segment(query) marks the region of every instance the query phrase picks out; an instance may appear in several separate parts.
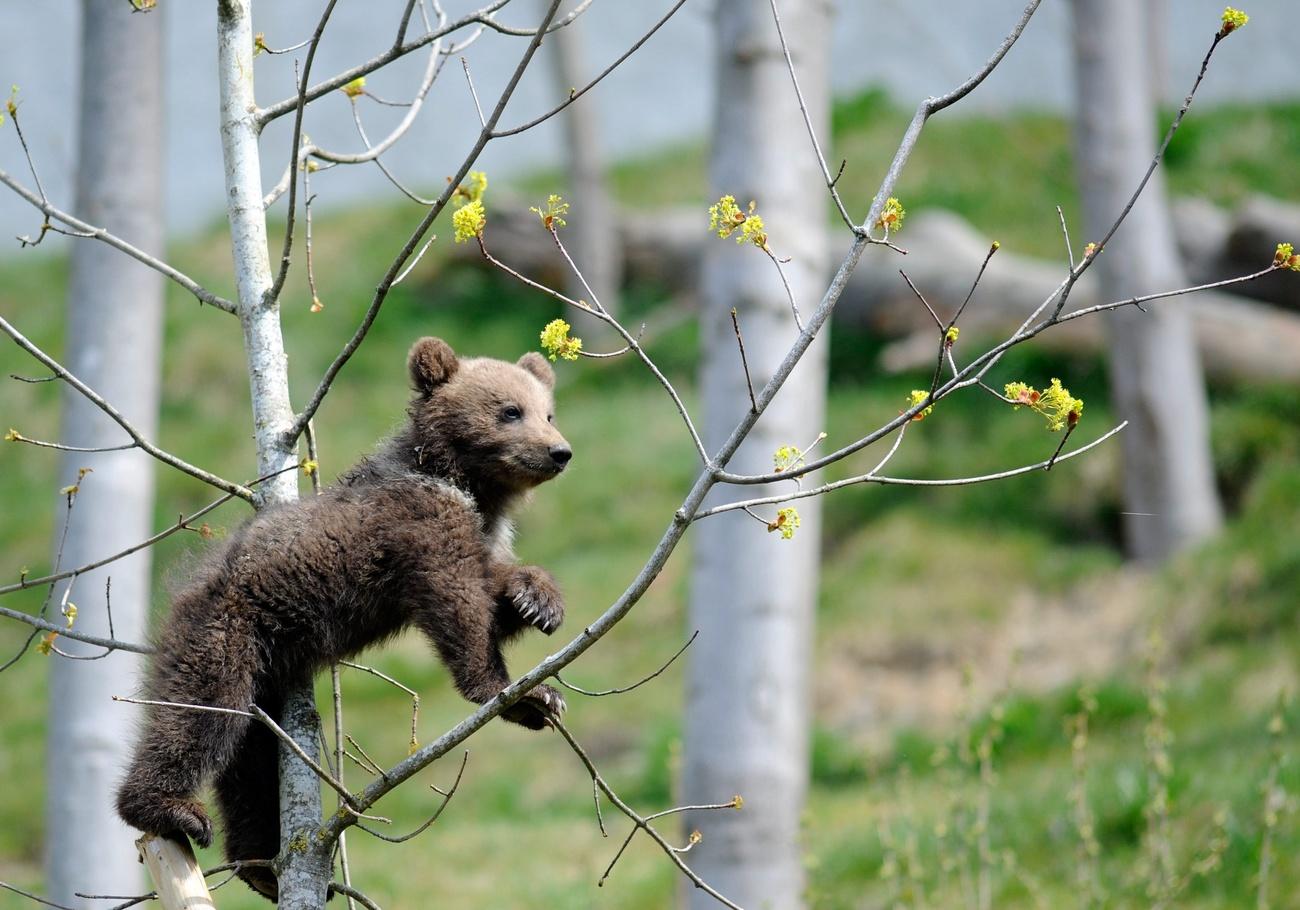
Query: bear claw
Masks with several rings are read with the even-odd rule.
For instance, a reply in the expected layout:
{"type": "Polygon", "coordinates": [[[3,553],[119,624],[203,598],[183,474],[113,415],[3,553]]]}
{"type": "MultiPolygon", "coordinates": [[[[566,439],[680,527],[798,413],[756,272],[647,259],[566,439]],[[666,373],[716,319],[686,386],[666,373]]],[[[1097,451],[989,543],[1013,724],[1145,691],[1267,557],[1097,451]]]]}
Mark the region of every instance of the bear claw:
{"type": "Polygon", "coordinates": [[[506,585],[505,594],[520,617],[528,624],[549,635],[558,629],[563,619],[564,611],[562,596],[554,582],[544,570],[529,566],[515,568],[506,585]]]}
{"type": "Polygon", "coordinates": [[[503,717],[508,720],[534,730],[539,730],[551,725],[553,720],[558,720],[567,707],[563,698],[554,688],[544,684],[539,685],[504,712],[503,717]]]}

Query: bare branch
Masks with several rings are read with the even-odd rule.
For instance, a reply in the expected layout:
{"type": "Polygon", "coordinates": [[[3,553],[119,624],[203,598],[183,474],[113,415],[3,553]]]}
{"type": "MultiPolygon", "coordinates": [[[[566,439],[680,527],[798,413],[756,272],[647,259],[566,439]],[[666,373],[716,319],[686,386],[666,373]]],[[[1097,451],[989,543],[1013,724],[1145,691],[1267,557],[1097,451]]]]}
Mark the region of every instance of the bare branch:
{"type": "Polygon", "coordinates": [[[127,432],[137,446],[159,461],[215,487],[251,502],[253,496],[252,491],[243,485],[235,484],[207,471],[192,465],[152,444],[108,402],[28,339],[6,320],[0,316],[0,330],[11,337],[16,343],[94,404],[127,432]]]}
{"type": "Polygon", "coordinates": [[[649,40],[684,4],[687,0],[678,0],[660,20],[659,20],[627,50],[593,79],[580,89],[571,92],[567,99],[549,111],[531,120],[512,128],[494,131],[491,137],[498,138],[519,134],[526,131],[553,117],[587,93],[612,72],[649,40]]]}
{"type": "Polygon", "coordinates": [[[289,272],[296,212],[297,172],[302,135],[303,118],[306,102],[305,95],[311,68],[324,30],[333,12],[337,0],[329,0],[311,37],[299,85],[289,161],[290,175],[288,191],[289,195],[283,246],[281,256],[280,268],[264,298],[263,304],[267,305],[279,298],[289,272]]]}
{"type": "Polygon", "coordinates": [[[894,188],[927,120],[934,114],[950,106],[965,97],[983,82],[999,64],[1019,38],[1043,0],[1030,0],[1017,23],[998,48],[981,69],[951,92],[937,98],[928,98],[920,104],[891,163],[884,179],[870,207],[868,215],[860,227],[865,231],[880,215],[888,198],[893,195],[894,188]]]}
{"type": "MultiPolygon", "coordinates": [[[[478,24],[503,34],[521,37],[529,37],[539,41],[544,34],[567,25],[576,19],[590,4],[591,0],[585,0],[566,16],[554,20],[553,14],[537,29],[517,29],[501,25],[491,15],[506,5],[510,0],[495,0],[486,6],[451,23],[442,26],[404,44],[394,46],[368,61],[313,86],[305,94],[305,101],[309,103],[357,78],[368,74],[447,35],[472,25],[478,24]]],[[[256,118],[259,125],[263,126],[295,109],[297,96],[276,103],[258,111],[256,118]]]]}
{"type": "Polygon", "coordinates": [[[1124,429],[1129,422],[1125,421],[1090,443],[1063,455],[1059,455],[1060,449],[1051,458],[1029,465],[996,473],[969,477],[942,479],[922,479],[898,478],[869,473],[825,484],[814,488],[724,504],[697,512],[693,520],[698,520],[720,513],[762,505],[786,502],[821,495],[844,487],[865,483],[873,483],[885,485],[922,486],[954,486],[969,485],[1000,480],[1041,470],[1049,470],[1054,464],[1080,455],[1100,445],[1124,429]]]}
{"type": "Polygon", "coordinates": [[[38,209],[48,218],[52,218],[72,228],[78,233],[74,236],[96,239],[124,253],[167,277],[195,296],[200,302],[232,314],[236,312],[234,303],[209,291],[188,276],[166,263],[146,253],[104,229],[89,224],[52,206],[20,184],[5,171],[0,168],[0,182],[38,209]]]}

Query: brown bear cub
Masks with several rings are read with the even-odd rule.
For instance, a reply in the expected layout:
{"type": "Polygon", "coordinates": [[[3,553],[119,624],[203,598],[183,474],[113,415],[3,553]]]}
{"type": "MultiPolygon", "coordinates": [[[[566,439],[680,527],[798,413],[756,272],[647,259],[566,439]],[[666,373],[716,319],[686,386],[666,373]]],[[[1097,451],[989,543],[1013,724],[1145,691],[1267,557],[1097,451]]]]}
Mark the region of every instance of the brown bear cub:
{"type": "MultiPolygon", "coordinates": [[[[408,365],[415,392],[404,427],[319,496],[259,512],[209,556],[174,601],[170,617],[160,632],[147,683],[147,695],[154,700],[246,710],[254,703],[278,719],[285,689],[306,682],[321,668],[414,626],[429,638],[464,697],[485,703],[510,682],[500,646],[529,625],[551,634],[563,620],[563,600],[551,575],[537,567],[514,564],[507,513],[529,490],[563,471],[573,452],[553,424],[553,372],[543,356],[531,352],[514,364],[487,358],[459,358],[445,341],[424,337],[410,351],[408,365]]],[[[214,829],[196,793],[205,780],[214,779],[228,860],[273,858],[279,851],[277,740],[262,724],[242,715],[153,707],[116,800],[121,818],[145,832],[211,844],[214,829]]],[[[530,729],[540,729],[565,706],[556,690],[541,684],[502,715],[530,729]]],[[[278,890],[270,870],[258,867],[242,874],[251,886],[274,901],[278,890]]]]}

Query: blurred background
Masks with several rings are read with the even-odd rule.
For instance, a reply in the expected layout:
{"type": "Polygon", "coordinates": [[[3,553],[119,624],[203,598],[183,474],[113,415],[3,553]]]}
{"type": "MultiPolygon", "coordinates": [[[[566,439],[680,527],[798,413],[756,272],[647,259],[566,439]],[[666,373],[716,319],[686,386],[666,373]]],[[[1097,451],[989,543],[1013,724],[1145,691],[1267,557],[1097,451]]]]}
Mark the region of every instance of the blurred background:
{"type": "MultiPolygon", "coordinates": [[[[804,525],[819,566],[807,698],[807,799],[797,823],[807,907],[1164,906],[1147,885],[1160,878],[1184,907],[1300,907],[1296,689],[1300,651],[1300,276],[1281,274],[1183,307],[1180,328],[1204,370],[1206,476],[1214,519],[1153,550],[1135,551],[1135,513],[1117,441],[1045,472],[967,488],[850,487],[825,498],[820,519],[804,525]]],[[[1085,201],[1087,132],[1077,114],[1102,90],[1081,87],[1079,3],[1046,2],[1004,63],[969,99],[930,122],[894,194],[906,204],[905,261],[871,249],[840,302],[828,340],[824,430],[837,448],[897,415],[934,369],[934,325],[896,273],[902,264],[945,318],[960,304],[993,239],[1002,245],[961,326],[966,360],[1014,328],[1069,268],[1056,206],[1071,227],[1074,254],[1101,235],[1085,201]]],[[[495,256],[557,288],[570,280],[527,207],[562,191],[578,226],[591,199],[612,200],[598,238],[575,239],[575,256],[600,274],[625,326],[645,325],[646,347],[693,408],[700,408],[701,312],[711,307],[707,206],[719,196],[717,5],[689,2],[646,46],[575,107],[534,131],[493,143],[476,166],[489,175],[487,240],[495,256]]],[[[355,879],[382,906],[665,908],[679,899],[679,874],[641,837],[597,890],[624,824],[601,838],[585,773],[561,740],[492,724],[472,739],[465,778],[447,813],[422,837],[396,847],[353,834],[349,842],[355,879]]],[[[1277,242],[1300,240],[1300,83],[1290,2],[1254,0],[1250,24],[1224,45],[1166,157],[1156,198],[1170,260],[1184,284],[1223,279],[1267,266],[1277,242]]],[[[624,358],[559,364],[557,421],[577,453],[571,471],[540,490],[519,520],[518,556],[551,569],[568,595],[568,631],[599,616],[638,571],[695,477],[699,463],[671,403],[639,363],[624,358]]],[[[981,66],[1020,14],[1017,1],[911,3],[835,3],[818,59],[828,74],[827,157],[850,215],[861,221],[919,99],[949,90],[981,66]]],[[[398,288],[316,418],[322,476],[332,479],[399,422],[408,392],[402,360],[413,338],[440,334],[462,352],[516,359],[561,308],[484,265],[474,245],[454,246],[447,216],[438,241],[398,288]]],[[[299,406],[355,327],[378,280],[424,211],[371,166],[328,169],[312,177],[317,313],[302,270],[293,271],[282,300],[294,400],[299,406]]],[[[166,257],[205,286],[233,300],[216,111],[212,5],[162,3],[166,257]]],[[[229,478],[252,476],[247,377],[235,322],[166,287],[159,445],[229,478]]],[[[51,202],[74,213],[80,4],[53,0],[7,10],[0,82],[18,84],[23,132],[51,202]]],[[[622,796],[646,812],[682,802],[688,653],[659,679],[624,696],[570,699],[571,726],[622,796]]],[[[45,771],[48,657],[30,653],[0,677],[0,878],[40,892],[43,885],[45,771]]],[[[1036,417],[967,391],[911,427],[889,473],[924,478],[980,475],[1046,459],[1058,441],[1036,417]]],[[[660,666],[691,635],[692,553],[684,545],[629,618],[564,674],[584,688],[623,686],[660,666]]],[[[549,109],[644,33],[667,5],[595,2],[569,38],[547,41],[503,120],[514,125],[549,109]]],[[[1155,147],[1195,76],[1223,8],[1201,0],[1152,0],[1136,51],[1118,64],[1148,80],[1145,144],[1155,147]]],[[[0,451],[0,584],[48,567],[68,477],[51,451],[8,443],[0,451]]],[[[1008,353],[994,382],[1061,380],[1088,404],[1077,440],[1088,441],[1126,417],[1105,325],[1087,320],[1008,353]]],[[[382,160],[414,192],[436,195],[479,129],[458,58],[451,60],[412,131],[382,160]]],[[[0,313],[57,357],[64,348],[70,238],[51,237],[35,250],[0,244],[0,313]]],[[[407,754],[410,698],[374,677],[344,670],[348,728],[382,766],[407,754]]],[[[429,741],[468,713],[424,643],[413,635],[364,658],[420,693],[419,739],[429,741]]],[[[390,44],[396,12],[343,1],[320,48],[315,73],[339,72],[390,44]]],[[[41,440],[59,438],[58,389],[3,379],[0,424],[41,440]]],[[[376,808],[401,832],[420,824],[460,764],[450,755],[376,808]]],[[[489,32],[466,55],[480,99],[497,97],[523,41],[489,32]]],[[[361,149],[346,96],[335,92],[308,111],[311,140],[341,150],[361,149]]],[[[209,502],[212,491],[167,470],[157,472],[156,527],[209,502]]],[[[298,4],[263,4],[254,21],[273,49],[303,40],[316,20],[298,4]]],[[[181,533],[156,546],[154,609],[203,539],[181,533]]],[[[263,105],[292,95],[295,54],[257,57],[258,99],[263,105]]],[[[366,80],[378,98],[408,97],[424,65],[419,53],[366,80]]],[[[40,214],[6,190],[0,193],[0,237],[36,233],[40,214]]],[[[1079,285],[1077,306],[1150,290],[1122,283],[1138,266],[1079,285]]],[[[265,186],[279,179],[290,151],[287,116],[262,139],[265,186]]],[[[0,131],[0,168],[31,185],[21,149],[8,125],[0,131]]],[[[868,471],[884,453],[873,447],[826,469],[829,481],[868,471]]],[[[403,111],[360,100],[371,138],[393,128],[403,111]]],[[[826,278],[852,239],[827,208],[826,278]]],[[[535,635],[517,645],[510,664],[520,671],[558,646],[535,635]]],[[[814,164],[806,194],[825,194],[799,120],[791,119],[792,150],[814,164]]],[[[247,509],[229,504],[205,519],[217,536],[240,523],[247,509]]],[[[36,372],[18,348],[3,346],[0,374],[36,372]]],[[[542,5],[518,0],[501,14],[512,25],[534,22],[542,5]]],[[[260,906],[235,884],[218,892],[220,907],[260,906]]],[[[0,623],[1,659],[26,639],[25,629],[0,623]]],[[[3,605],[34,612],[41,594],[21,591],[3,605]]],[[[1185,425],[1182,381],[1162,399],[1185,425]]],[[[742,518],[734,540],[753,533],[782,552],[761,526],[742,518]]],[[[780,254],[780,208],[763,210],[780,254]]],[[[1102,98],[1101,118],[1119,120],[1118,103],[1102,98]]],[[[0,908],[32,905],[0,892],[0,908]]],[[[271,211],[275,250],[283,204],[271,211]]]]}

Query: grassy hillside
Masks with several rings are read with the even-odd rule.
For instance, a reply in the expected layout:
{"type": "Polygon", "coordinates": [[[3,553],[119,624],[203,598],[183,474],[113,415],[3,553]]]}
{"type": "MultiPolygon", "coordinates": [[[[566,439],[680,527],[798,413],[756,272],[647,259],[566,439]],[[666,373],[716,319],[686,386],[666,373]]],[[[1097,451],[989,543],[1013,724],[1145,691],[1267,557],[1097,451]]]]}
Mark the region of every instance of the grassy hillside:
{"type": "MultiPolygon", "coordinates": [[[[1172,818],[1166,838],[1181,877],[1197,858],[1216,857],[1218,868],[1188,879],[1179,907],[1251,907],[1265,824],[1263,784],[1278,748],[1291,756],[1276,777],[1289,793],[1271,837],[1274,907],[1300,891],[1296,706],[1282,709],[1279,733],[1268,733],[1278,691],[1298,687],[1300,574],[1300,401],[1293,388],[1214,388],[1215,461],[1234,516],[1224,536],[1153,576],[1121,568],[1113,446],[1045,473],[991,485],[945,490],[853,487],[827,500],[818,640],[814,785],[805,822],[810,894],[814,907],[960,906],[984,875],[999,907],[1071,905],[1091,864],[1075,856],[1080,837],[1072,786],[1087,792],[1107,906],[1146,906],[1146,811],[1167,779],[1172,818]],[[1153,686],[1142,665],[1150,626],[1169,643],[1153,686]],[[1169,773],[1157,775],[1147,730],[1170,732],[1169,773]],[[1066,726],[1085,706],[1092,707],[1086,749],[1066,726]],[[1010,641],[1027,643],[1017,662],[1010,641]],[[1083,658],[1100,649],[1096,671],[1083,658]]],[[[349,843],[358,882],[383,906],[664,908],[677,884],[667,861],[639,839],[601,890],[594,886],[625,828],[606,811],[612,839],[600,838],[583,769],[559,739],[494,724],[473,739],[463,785],[441,821],[418,839],[395,848],[355,833],[349,843]]],[[[669,401],[634,362],[562,364],[558,422],[577,452],[572,471],[540,491],[519,525],[520,557],[551,567],[568,593],[570,631],[599,614],[637,570],[693,477],[694,457],[669,401]]],[[[550,301],[474,269],[447,269],[437,248],[393,294],[368,341],[342,375],[317,419],[324,475],[337,474],[399,420],[406,392],[402,357],[414,336],[441,333],[463,351],[516,358],[556,312],[550,301]]],[[[899,191],[911,210],[949,204],[1020,250],[1055,256],[1054,204],[1073,206],[1067,129],[1056,118],[1026,116],[1007,122],[981,118],[935,121],[899,191]]],[[[246,480],[253,460],[238,323],[169,289],[162,444],[191,461],[246,480]]],[[[301,401],[354,326],[380,273],[419,213],[407,206],[358,210],[316,225],[316,258],[325,311],[312,315],[303,286],[291,285],[284,312],[295,401],[301,401]]],[[[570,725],[624,796],[647,810],[671,804],[680,745],[681,670],[677,666],[653,684],[616,699],[571,698],[570,725]]],[[[1300,152],[1300,108],[1211,113],[1171,157],[1171,185],[1228,201],[1254,188],[1299,193],[1283,166],[1300,152]]],[[[45,666],[34,654],[0,677],[0,779],[22,784],[0,788],[0,879],[39,889],[45,666]]],[[[996,470],[1045,457],[1055,442],[1033,418],[972,394],[947,402],[912,430],[894,465],[899,475],[936,477],[996,470]]],[[[660,664],[684,641],[685,547],[625,623],[565,674],[577,685],[623,684],[660,664]]],[[[61,480],[50,452],[11,444],[0,449],[0,574],[46,566],[61,480]]],[[[922,376],[882,377],[871,364],[872,339],[833,332],[830,441],[849,439],[895,414],[922,376]]],[[[37,255],[0,264],[0,310],[57,355],[65,277],[61,260],[37,255]]],[[[851,158],[843,186],[857,212],[904,117],[870,94],[837,109],[837,155],[851,158]]],[[[410,701],[374,677],[345,673],[348,730],[385,765],[406,755],[410,701]]],[[[365,659],[421,692],[419,736],[427,741],[468,713],[427,648],[413,636],[365,659]]],[[[703,201],[702,155],[689,150],[619,166],[616,183],[630,205],[703,201]]],[[[1029,348],[1009,355],[995,380],[1061,378],[1088,402],[1083,439],[1109,426],[1102,363],[1043,358],[1029,348]]],[[[57,436],[55,387],[0,383],[0,424],[43,439],[57,436]]],[[[448,785],[461,759],[454,755],[377,808],[400,834],[418,824],[438,803],[425,784],[448,785]]],[[[228,254],[218,230],[171,251],[180,267],[229,297],[228,254]]],[[[690,397],[695,330],[686,324],[655,340],[651,350],[690,397]]],[[[159,474],[158,525],[214,498],[194,480],[159,474]]],[[[177,535],[155,551],[160,578],[203,542],[177,535]]],[[[533,635],[512,657],[519,668],[549,652],[555,644],[533,635]]],[[[13,346],[2,347],[0,374],[34,372],[13,346]]],[[[236,885],[221,893],[223,909],[264,906],[236,885]]],[[[209,520],[218,533],[239,523],[246,510],[229,505],[209,520]]],[[[831,473],[860,472],[877,453],[865,451],[831,473]]],[[[21,630],[1,624],[3,654],[17,647],[21,630]]],[[[6,606],[35,609],[31,595],[6,598],[6,606]]],[[[29,905],[1,894],[0,907],[29,905]]]]}

